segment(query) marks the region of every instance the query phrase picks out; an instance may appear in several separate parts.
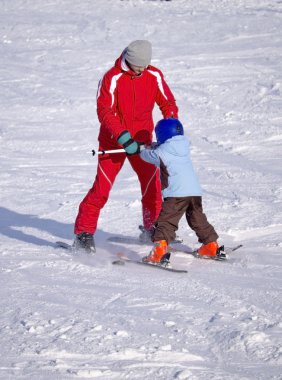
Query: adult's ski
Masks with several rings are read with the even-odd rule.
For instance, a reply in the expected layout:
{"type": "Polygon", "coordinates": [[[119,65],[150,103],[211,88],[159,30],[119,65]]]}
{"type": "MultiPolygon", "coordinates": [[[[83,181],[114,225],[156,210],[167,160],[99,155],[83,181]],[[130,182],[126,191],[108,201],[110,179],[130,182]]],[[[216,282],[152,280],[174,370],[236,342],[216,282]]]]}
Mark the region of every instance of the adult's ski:
{"type": "MultiPolygon", "coordinates": [[[[153,245],[153,242],[149,241],[143,241],[138,238],[139,237],[127,236],[110,236],[107,240],[108,242],[115,243],[119,243],[137,245],[153,245]]],[[[180,244],[182,243],[182,239],[177,238],[172,244],[180,244]]]]}
{"type": "Polygon", "coordinates": [[[68,250],[72,252],[74,251],[74,250],[73,246],[67,243],[60,241],[56,241],[56,246],[60,248],[62,248],[66,250],[68,250]]]}

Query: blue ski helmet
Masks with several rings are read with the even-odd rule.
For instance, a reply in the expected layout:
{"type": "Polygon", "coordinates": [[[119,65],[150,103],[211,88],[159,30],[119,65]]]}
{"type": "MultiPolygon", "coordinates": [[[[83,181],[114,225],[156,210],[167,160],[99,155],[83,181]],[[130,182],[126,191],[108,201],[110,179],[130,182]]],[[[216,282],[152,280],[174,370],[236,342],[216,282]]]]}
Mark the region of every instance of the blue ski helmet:
{"type": "Polygon", "coordinates": [[[184,130],[182,125],[178,119],[174,118],[169,118],[167,119],[163,119],[158,122],[155,128],[155,132],[158,144],[162,144],[163,143],[174,136],[180,135],[184,135],[184,130]]]}

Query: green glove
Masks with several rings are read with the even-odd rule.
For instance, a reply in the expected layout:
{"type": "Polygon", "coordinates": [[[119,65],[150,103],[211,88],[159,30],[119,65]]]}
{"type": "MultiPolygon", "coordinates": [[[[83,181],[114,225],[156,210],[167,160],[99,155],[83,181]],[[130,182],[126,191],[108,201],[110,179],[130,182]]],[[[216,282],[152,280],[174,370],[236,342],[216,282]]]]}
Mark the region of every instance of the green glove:
{"type": "Polygon", "coordinates": [[[127,155],[132,155],[140,153],[140,143],[136,142],[132,137],[130,133],[126,130],[122,132],[118,138],[118,143],[122,145],[125,150],[127,155]]]}

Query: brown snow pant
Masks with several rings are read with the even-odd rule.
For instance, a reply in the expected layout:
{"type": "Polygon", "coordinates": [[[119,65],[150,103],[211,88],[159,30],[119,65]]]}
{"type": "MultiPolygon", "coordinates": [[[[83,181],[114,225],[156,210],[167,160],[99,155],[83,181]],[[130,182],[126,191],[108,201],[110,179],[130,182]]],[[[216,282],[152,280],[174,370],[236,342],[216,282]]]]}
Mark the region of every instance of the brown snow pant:
{"type": "Polygon", "coordinates": [[[177,231],[179,222],[185,212],[186,219],[189,226],[196,234],[200,243],[207,244],[218,239],[218,236],[212,225],[208,221],[203,211],[202,206],[202,196],[190,196],[188,197],[172,197],[164,198],[161,211],[155,225],[155,230],[153,234],[152,241],[166,240],[169,245],[176,237],[175,231],[177,231]]]}

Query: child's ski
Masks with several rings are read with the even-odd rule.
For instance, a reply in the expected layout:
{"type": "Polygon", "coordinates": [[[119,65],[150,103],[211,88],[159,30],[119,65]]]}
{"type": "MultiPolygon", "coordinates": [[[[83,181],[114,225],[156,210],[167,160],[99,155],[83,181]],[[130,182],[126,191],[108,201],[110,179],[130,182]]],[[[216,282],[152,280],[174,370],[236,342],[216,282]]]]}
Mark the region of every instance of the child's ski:
{"type": "Polygon", "coordinates": [[[197,251],[197,250],[192,251],[188,251],[185,247],[183,248],[174,247],[170,246],[168,251],[172,252],[177,253],[177,252],[191,255],[195,257],[195,258],[206,259],[210,259],[219,261],[223,261],[228,260],[229,256],[229,253],[231,253],[237,250],[243,246],[242,244],[241,244],[234,247],[226,247],[226,248],[223,246],[219,247],[218,251],[216,256],[212,257],[208,256],[200,256],[197,251]]]}
{"type": "Polygon", "coordinates": [[[139,265],[148,266],[146,267],[156,268],[172,272],[179,273],[188,273],[188,271],[184,269],[180,269],[169,266],[164,266],[155,264],[147,263],[137,259],[130,259],[129,257],[122,253],[118,253],[117,256],[118,256],[118,260],[113,261],[112,264],[117,265],[123,265],[126,263],[131,263],[139,265]]]}

